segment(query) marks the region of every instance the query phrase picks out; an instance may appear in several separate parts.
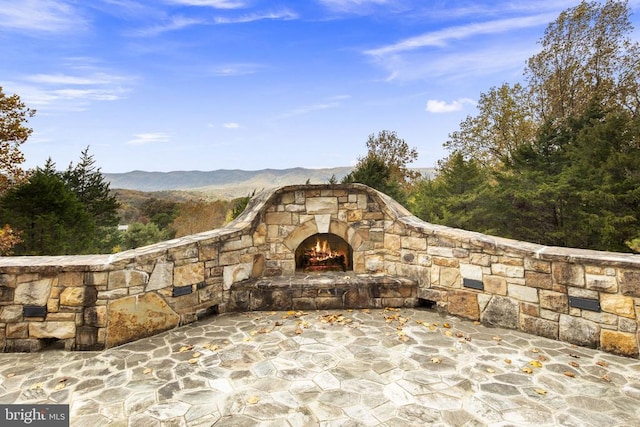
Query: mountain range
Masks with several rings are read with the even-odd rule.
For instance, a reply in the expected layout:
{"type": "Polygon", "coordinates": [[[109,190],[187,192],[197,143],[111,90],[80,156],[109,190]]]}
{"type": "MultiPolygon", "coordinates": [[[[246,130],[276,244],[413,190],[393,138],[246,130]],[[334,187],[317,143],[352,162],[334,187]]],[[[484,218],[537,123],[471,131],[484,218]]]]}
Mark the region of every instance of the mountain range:
{"type": "MultiPolygon", "coordinates": [[[[253,171],[223,169],[210,171],[183,171],[161,172],[134,171],[123,173],[103,173],[105,180],[110,183],[110,189],[125,189],[151,192],[173,190],[198,192],[218,198],[229,199],[245,196],[255,191],[283,186],[308,183],[313,184],[328,183],[333,176],[338,182],[351,171],[353,167],[343,167],[312,169],[299,167],[287,169],[265,169],[253,171]]],[[[432,174],[434,169],[417,169],[424,174],[432,174]]]]}

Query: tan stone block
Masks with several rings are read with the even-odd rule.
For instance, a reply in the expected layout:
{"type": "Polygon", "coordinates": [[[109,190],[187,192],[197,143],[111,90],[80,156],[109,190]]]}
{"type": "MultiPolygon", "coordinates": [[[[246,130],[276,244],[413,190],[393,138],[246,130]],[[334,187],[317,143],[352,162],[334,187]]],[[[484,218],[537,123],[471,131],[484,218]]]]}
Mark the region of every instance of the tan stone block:
{"type": "Polygon", "coordinates": [[[489,267],[491,264],[491,258],[489,255],[481,253],[471,253],[469,256],[469,261],[471,264],[478,265],[485,267],[489,267]]]}
{"type": "Polygon", "coordinates": [[[448,312],[451,314],[473,320],[478,320],[480,316],[480,312],[476,293],[464,291],[450,291],[448,297],[448,312]]]}
{"type": "Polygon", "coordinates": [[[109,304],[107,310],[108,325],[106,335],[106,346],[110,347],[138,339],[154,335],[158,333],[175,327],[179,324],[180,316],[171,309],[163,298],[154,293],[147,293],[142,295],[122,298],[109,304]]]}
{"type": "Polygon", "coordinates": [[[273,212],[265,214],[265,223],[268,225],[292,225],[292,214],[289,212],[273,212]]]}
{"type": "Polygon", "coordinates": [[[93,286],[106,286],[108,283],[108,272],[89,272],[85,274],[85,284],[93,286]]]}
{"type": "Polygon", "coordinates": [[[524,261],[522,258],[518,257],[503,256],[499,256],[497,259],[497,263],[500,264],[508,265],[513,266],[524,266],[524,261]]]}
{"type": "Polygon", "coordinates": [[[525,271],[525,281],[527,286],[543,289],[552,289],[553,287],[552,277],[551,274],[543,273],[532,271],[525,271]]]}
{"type": "Polygon", "coordinates": [[[635,297],[640,299],[640,271],[631,270],[633,271],[622,271],[619,273],[620,281],[620,290],[623,295],[635,297]]]}
{"type": "Polygon", "coordinates": [[[515,278],[524,278],[524,267],[505,264],[499,263],[492,263],[491,266],[491,271],[493,275],[515,278]]]}
{"type": "Polygon", "coordinates": [[[548,261],[544,261],[531,258],[524,258],[524,264],[525,270],[533,271],[541,273],[551,273],[551,263],[548,261]]]}
{"type": "Polygon", "coordinates": [[[620,317],[616,315],[610,313],[604,312],[595,312],[587,310],[582,310],[581,316],[585,319],[590,320],[599,324],[603,327],[607,325],[613,327],[617,326],[619,322],[620,317]]]}
{"type": "Polygon", "coordinates": [[[618,284],[615,276],[588,274],[587,272],[586,277],[586,288],[592,290],[614,293],[618,292],[618,284]]]}
{"type": "Polygon", "coordinates": [[[418,237],[402,236],[401,239],[401,248],[406,249],[421,251],[427,250],[427,242],[426,238],[422,237],[418,237]]]}
{"type": "Polygon", "coordinates": [[[610,294],[600,293],[600,306],[603,311],[625,317],[631,318],[635,318],[634,298],[616,294],[610,294]]]}
{"type": "Polygon", "coordinates": [[[67,312],[63,313],[57,312],[59,313],[47,313],[46,320],[47,322],[54,321],[71,321],[75,322],[77,313],[67,312]]]}
{"type": "Polygon", "coordinates": [[[567,313],[568,309],[568,298],[567,294],[552,291],[548,290],[539,290],[540,306],[541,308],[550,310],[555,312],[562,313],[567,313]]]}
{"type": "Polygon", "coordinates": [[[20,322],[22,323],[17,323],[7,324],[6,329],[6,337],[8,338],[17,339],[28,338],[28,323],[24,322],[20,322]]]}
{"type": "Polygon", "coordinates": [[[625,356],[634,357],[638,354],[638,342],[636,334],[603,329],[601,332],[601,336],[600,340],[601,344],[601,348],[605,351],[625,356]]]}
{"type": "Polygon", "coordinates": [[[75,337],[76,325],[74,321],[54,321],[50,322],[29,322],[29,338],[49,338],[66,339],[75,337]]]}
{"type": "Polygon", "coordinates": [[[89,326],[106,327],[107,325],[107,306],[97,306],[95,307],[90,307],[84,310],[83,317],[84,323],[89,326]]]}
{"type": "Polygon", "coordinates": [[[59,274],[58,279],[59,286],[64,287],[76,287],[84,285],[84,272],[63,272],[59,274]]]}
{"type": "MultiPolygon", "coordinates": [[[[427,251],[429,255],[441,257],[446,258],[454,258],[453,253],[453,248],[449,247],[428,246],[427,251]]],[[[416,250],[423,250],[425,249],[420,249],[416,248],[416,250]]]]}
{"type": "Polygon", "coordinates": [[[60,304],[60,300],[56,298],[50,298],[47,302],[47,312],[52,313],[58,312],[59,310],[60,304]]]}
{"type": "Polygon", "coordinates": [[[535,316],[529,316],[524,314],[520,316],[519,323],[520,329],[525,332],[534,335],[557,340],[559,333],[559,326],[558,322],[540,318],[535,316]]]}
{"type": "Polygon", "coordinates": [[[520,305],[520,311],[521,313],[529,316],[538,317],[539,315],[539,308],[537,305],[528,303],[521,302],[520,305]]]}
{"type": "Polygon", "coordinates": [[[13,323],[21,321],[23,317],[23,307],[20,305],[10,305],[6,306],[0,307],[0,323],[13,323]]]}
{"type": "Polygon", "coordinates": [[[507,295],[507,285],[506,278],[497,276],[483,276],[484,291],[491,294],[502,295],[507,295]]]}
{"type": "Polygon", "coordinates": [[[136,286],[145,285],[148,281],[149,277],[148,273],[140,271],[127,269],[125,270],[120,270],[109,272],[108,285],[109,290],[128,287],[131,286],[136,286]]]}
{"type": "Polygon", "coordinates": [[[84,301],[85,291],[85,287],[71,287],[63,290],[60,296],[60,305],[65,306],[82,306],[84,301]]]}
{"type": "Polygon", "coordinates": [[[579,265],[561,262],[554,262],[552,265],[552,271],[554,282],[578,287],[584,287],[585,283],[584,270],[583,266],[579,265]]]}
{"type": "Polygon", "coordinates": [[[175,267],[173,274],[173,286],[177,287],[182,286],[200,283],[200,282],[204,281],[204,263],[198,262],[175,267]]]}
{"type": "Polygon", "coordinates": [[[307,214],[338,214],[338,199],[335,197],[307,197],[305,201],[306,208],[307,214]]]}
{"type": "Polygon", "coordinates": [[[46,305],[48,299],[54,282],[52,278],[46,278],[29,282],[18,283],[15,289],[14,297],[14,301],[16,304],[27,305],[33,305],[42,306],[46,305]]]}
{"type": "Polygon", "coordinates": [[[461,288],[461,278],[460,273],[458,268],[441,267],[440,269],[439,280],[438,284],[440,287],[453,288],[461,288]]]}
{"type": "Polygon", "coordinates": [[[348,222],[352,222],[361,221],[363,218],[363,212],[360,210],[348,210],[347,213],[347,220],[348,222]]]}
{"type": "Polygon", "coordinates": [[[433,265],[437,265],[445,267],[459,267],[459,260],[457,259],[448,258],[436,257],[435,256],[431,258],[431,260],[433,265]]]}

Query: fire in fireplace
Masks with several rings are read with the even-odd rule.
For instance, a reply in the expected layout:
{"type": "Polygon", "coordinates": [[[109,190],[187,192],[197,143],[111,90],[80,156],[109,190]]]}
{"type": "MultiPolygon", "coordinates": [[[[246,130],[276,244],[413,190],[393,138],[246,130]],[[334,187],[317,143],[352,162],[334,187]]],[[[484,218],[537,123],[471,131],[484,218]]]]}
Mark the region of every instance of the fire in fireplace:
{"type": "Polygon", "coordinates": [[[343,271],[352,269],[352,250],[349,244],[343,239],[336,235],[328,233],[320,233],[309,237],[302,242],[298,247],[295,254],[296,260],[296,269],[308,272],[343,271]]]}

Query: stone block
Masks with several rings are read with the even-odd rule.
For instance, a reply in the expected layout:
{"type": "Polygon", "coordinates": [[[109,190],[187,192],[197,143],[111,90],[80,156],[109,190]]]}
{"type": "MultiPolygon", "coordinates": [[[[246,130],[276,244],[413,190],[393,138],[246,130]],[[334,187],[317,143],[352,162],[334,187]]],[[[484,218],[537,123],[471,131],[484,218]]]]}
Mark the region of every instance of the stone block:
{"type": "Polygon", "coordinates": [[[461,288],[461,278],[459,269],[455,268],[443,267],[439,267],[439,275],[438,282],[434,283],[441,287],[452,288],[461,288]]]}
{"type": "Polygon", "coordinates": [[[427,250],[427,240],[425,237],[421,237],[401,236],[401,248],[406,249],[412,250],[421,251],[427,250]]]}
{"type": "Polygon", "coordinates": [[[554,262],[552,265],[552,274],[555,283],[569,285],[577,287],[585,287],[585,281],[584,266],[561,262],[554,262]]]}
{"type": "Polygon", "coordinates": [[[343,302],[341,297],[318,297],[316,300],[316,305],[318,310],[335,309],[340,309],[344,308],[343,302]]]}
{"type": "Polygon", "coordinates": [[[428,246],[427,250],[427,254],[438,257],[447,258],[455,258],[453,254],[453,248],[449,247],[429,246],[428,246]]]}
{"type": "Polygon", "coordinates": [[[448,312],[454,315],[473,320],[478,320],[480,317],[479,307],[476,293],[464,291],[450,291],[448,297],[448,312]]]}
{"type": "Polygon", "coordinates": [[[518,329],[519,313],[519,303],[507,297],[493,296],[482,313],[481,318],[482,322],[492,325],[512,329],[518,329]]]}
{"type": "Polygon", "coordinates": [[[317,309],[316,302],[315,298],[293,298],[292,301],[293,306],[292,307],[293,310],[315,310],[317,309]]]}
{"type": "Polygon", "coordinates": [[[18,283],[15,289],[14,300],[15,304],[26,305],[31,305],[42,306],[46,305],[48,299],[52,288],[53,280],[51,277],[29,282],[18,283]]]}
{"type": "Polygon", "coordinates": [[[602,350],[628,357],[636,357],[638,354],[638,342],[636,334],[603,329],[600,338],[602,350]]]}
{"type": "Polygon", "coordinates": [[[23,307],[20,305],[10,305],[6,306],[0,307],[0,323],[13,323],[22,321],[23,315],[23,307]]]}
{"type": "Polygon", "coordinates": [[[146,286],[146,291],[153,291],[172,286],[173,280],[173,273],[174,263],[165,261],[158,261],[155,265],[152,272],[148,282],[146,286]]]}
{"type": "Polygon", "coordinates": [[[542,318],[525,315],[520,315],[520,329],[525,332],[531,334],[557,340],[559,332],[559,326],[557,322],[543,319],[542,318]]]}
{"type": "Polygon", "coordinates": [[[84,279],[87,286],[106,286],[108,283],[108,272],[87,272],[84,279]]]}
{"type": "Polygon", "coordinates": [[[28,323],[24,322],[19,323],[14,323],[6,325],[6,337],[13,339],[21,339],[28,338],[28,323]]]}
{"type": "Polygon", "coordinates": [[[369,302],[370,296],[368,288],[364,287],[351,287],[344,295],[344,308],[365,308],[369,307],[370,303],[369,302]]]}
{"type": "Polygon", "coordinates": [[[149,276],[148,273],[141,271],[127,269],[125,270],[120,270],[109,272],[108,285],[108,290],[124,288],[131,286],[140,286],[145,285],[148,281],[149,276]]]}
{"type": "Polygon", "coordinates": [[[520,313],[525,315],[538,317],[539,315],[539,309],[538,305],[522,302],[520,304],[520,313]]]}
{"type": "Polygon", "coordinates": [[[459,265],[461,277],[464,278],[481,281],[483,280],[483,270],[481,266],[469,264],[463,264],[465,263],[459,265]]]}
{"type": "Polygon", "coordinates": [[[85,287],[70,287],[64,289],[61,294],[59,304],[63,306],[74,306],[78,307],[83,306],[85,293],[85,287]]]}
{"type": "Polygon", "coordinates": [[[12,287],[4,286],[0,286],[0,302],[13,302],[15,289],[12,287]]]}
{"type": "Polygon", "coordinates": [[[84,324],[91,326],[102,327],[107,327],[107,306],[97,306],[95,307],[89,307],[84,310],[83,317],[84,324]]]}
{"type": "Polygon", "coordinates": [[[187,264],[180,266],[176,266],[173,271],[173,286],[177,287],[195,284],[199,283],[204,281],[204,263],[200,262],[194,263],[187,264]]]}
{"type": "Polygon", "coordinates": [[[593,348],[597,348],[600,341],[600,326],[596,323],[591,321],[568,315],[561,315],[559,322],[559,339],[562,341],[581,346],[593,348]]]}
{"type": "Polygon", "coordinates": [[[338,199],[335,197],[307,197],[305,201],[306,208],[307,214],[337,214],[338,210],[338,199]]]}
{"type": "Polygon", "coordinates": [[[621,277],[620,290],[622,294],[626,296],[630,296],[640,298],[640,271],[623,271],[620,275],[621,277]]]}
{"type": "Polygon", "coordinates": [[[120,289],[116,289],[108,291],[104,291],[98,292],[98,299],[101,300],[112,300],[124,297],[128,295],[128,289],[126,288],[118,288],[120,289]]]}
{"type": "Polygon", "coordinates": [[[522,301],[535,303],[539,303],[538,294],[538,289],[520,285],[512,284],[507,284],[507,293],[509,297],[522,301]]]}
{"type": "Polygon", "coordinates": [[[553,283],[551,274],[532,271],[525,271],[525,281],[526,285],[531,287],[543,289],[553,289],[553,283]]]}
{"type": "Polygon", "coordinates": [[[268,226],[273,225],[292,225],[292,214],[289,212],[270,212],[265,214],[265,222],[268,226]]]}
{"type": "Polygon", "coordinates": [[[84,272],[61,272],[58,276],[58,285],[64,287],[79,287],[84,285],[84,272]]]}
{"type": "Polygon", "coordinates": [[[582,310],[581,317],[587,320],[590,320],[604,326],[616,327],[618,325],[620,317],[616,315],[610,313],[602,312],[597,312],[586,310],[582,310]]]}
{"type": "Polygon", "coordinates": [[[253,269],[253,262],[249,263],[243,263],[224,267],[223,278],[223,284],[224,290],[229,290],[232,284],[251,278],[251,276],[253,269]]]}
{"type": "Polygon", "coordinates": [[[447,291],[443,290],[428,288],[418,288],[418,298],[428,301],[439,302],[443,301],[447,301],[448,293],[447,291]]]}
{"type": "Polygon", "coordinates": [[[586,274],[586,288],[590,290],[594,290],[596,291],[614,293],[618,292],[618,285],[617,280],[615,276],[602,275],[586,274]]]}
{"type": "Polygon", "coordinates": [[[606,312],[629,318],[635,318],[634,298],[622,295],[601,293],[600,296],[600,305],[602,310],[606,312]]]}
{"type": "Polygon", "coordinates": [[[163,299],[154,293],[146,293],[146,294],[127,297],[111,302],[107,308],[108,324],[106,334],[106,347],[111,347],[141,338],[147,337],[178,326],[180,319],[179,315],[173,311],[163,299]]]}
{"type": "Polygon", "coordinates": [[[540,302],[540,308],[546,309],[560,313],[567,313],[568,309],[568,298],[567,294],[546,290],[540,290],[539,294],[540,302]]]}
{"type": "Polygon", "coordinates": [[[74,338],[76,333],[76,325],[74,321],[50,321],[46,322],[29,322],[29,338],[50,338],[63,339],[74,338]]]}
{"type": "Polygon", "coordinates": [[[544,261],[527,257],[524,260],[524,264],[525,270],[537,272],[542,273],[551,273],[551,263],[548,261],[544,261]]]}
{"type": "Polygon", "coordinates": [[[507,283],[506,278],[498,276],[490,276],[488,275],[483,277],[484,290],[486,293],[506,296],[507,292],[507,283]]]}
{"type": "Polygon", "coordinates": [[[492,263],[491,266],[491,273],[494,275],[512,278],[525,278],[524,271],[524,267],[515,265],[511,265],[502,263],[492,263]]]}

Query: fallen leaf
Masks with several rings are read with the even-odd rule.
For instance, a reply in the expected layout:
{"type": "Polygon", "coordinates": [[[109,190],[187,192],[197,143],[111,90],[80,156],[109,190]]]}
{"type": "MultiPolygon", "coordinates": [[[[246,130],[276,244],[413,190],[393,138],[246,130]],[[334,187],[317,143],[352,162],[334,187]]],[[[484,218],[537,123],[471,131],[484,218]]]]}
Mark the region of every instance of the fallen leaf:
{"type": "Polygon", "coordinates": [[[539,353],[539,350],[537,348],[533,348],[532,350],[531,348],[531,352],[535,353],[539,353]]]}
{"type": "Polygon", "coordinates": [[[543,362],[548,360],[548,358],[547,357],[543,355],[539,355],[538,357],[538,361],[539,360],[543,362]]]}
{"type": "Polygon", "coordinates": [[[493,336],[492,339],[498,342],[502,341],[502,338],[498,336],[493,336]]]}
{"type": "Polygon", "coordinates": [[[543,366],[541,362],[537,360],[533,360],[529,362],[529,365],[535,368],[542,368],[542,366],[543,366]]]}
{"type": "Polygon", "coordinates": [[[283,324],[282,322],[276,321],[275,324],[276,327],[282,326],[283,324]]]}
{"type": "Polygon", "coordinates": [[[596,364],[602,367],[607,367],[608,365],[609,364],[605,361],[597,361],[596,364]]]}
{"type": "Polygon", "coordinates": [[[153,372],[153,369],[151,368],[145,368],[142,373],[146,375],[147,374],[151,374],[149,373],[153,372]]]}
{"type": "Polygon", "coordinates": [[[506,359],[503,361],[507,364],[511,364],[512,363],[511,359],[506,359]]]}
{"type": "Polygon", "coordinates": [[[192,354],[192,358],[197,358],[201,356],[201,353],[199,352],[195,352],[192,354]]]}
{"type": "Polygon", "coordinates": [[[189,365],[190,364],[194,364],[198,363],[198,358],[192,358],[188,360],[189,365]]]}
{"type": "Polygon", "coordinates": [[[537,394],[542,395],[546,395],[547,393],[547,391],[543,389],[537,388],[534,389],[537,394]]]}
{"type": "Polygon", "coordinates": [[[65,388],[66,387],[66,383],[62,382],[58,383],[54,388],[56,390],[61,390],[65,388]]]}
{"type": "Polygon", "coordinates": [[[440,364],[442,361],[442,359],[437,357],[431,357],[430,359],[431,363],[438,364],[440,364]]]}
{"type": "Polygon", "coordinates": [[[524,367],[523,369],[522,367],[522,372],[529,374],[532,374],[533,372],[533,370],[529,367],[524,367]]]}
{"type": "Polygon", "coordinates": [[[362,309],[361,312],[366,313],[370,313],[370,309],[366,308],[364,309],[362,309]]]}
{"type": "Polygon", "coordinates": [[[458,332],[454,335],[456,335],[456,337],[460,338],[464,337],[464,334],[460,333],[462,332],[458,332]]]}
{"type": "Polygon", "coordinates": [[[436,326],[430,325],[429,326],[430,331],[434,331],[438,328],[436,326]]]}
{"type": "Polygon", "coordinates": [[[417,319],[419,320],[414,321],[418,324],[423,325],[424,323],[424,321],[417,319]]]}
{"type": "Polygon", "coordinates": [[[294,311],[288,311],[285,313],[289,316],[291,316],[295,315],[296,312],[294,311]]]}
{"type": "Polygon", "coordinates": [[[609,376],[605,374],[605,375],[602,376],[601,379],[607,382],[611,382],[611,380],[609,376]]]}
{"type": "Polygon", "coordinates": [[[451,328],[451,325],[448,323],[443,323],[443,327],[446,328],[451,328]]]}
{"type": "Polygon", "coordinates": [[[252,330],[251,332],[250,330],[250,335],[253,336],[255,336],[258,332],[256,330],[252,330]]]}
{"type": "Polygon", "coordinates": [[[491,368],[487,368],[486,371],[489,373],[495,373],[495,369],[491,368]]]}
{"type": "Polygon", "coordinates": [[[246,342],[252,341],[252,338],[249,336],[247,336],[243,338],[243,341],[246,342]]]}
{"type": "Polygon", "coordinates": [[[296,333],[294,334],[302,334],[303,332],[303,330],[302,329],[298,327],[294,332],[296,333]]]}
{"type": "Polygon", "coordinates": [[[43,383],[34,383],[36,384],[32,384],[29,389],[32,390],[41,389],[43,387],[43,383]]]}
{"type": "Polygon", "coordinates": [[[476,325],[481,325],[481,322],[479,321],[474,321],[473,324],[476,325]]]}
{"type": "Polygon", "coordinates": [[[575,377],[575,374],[569,371],[565,371],[564,374],[565,376],[573,378],[575,377]]]}
{"type": "Polygon", "coordinates": [[[257,404],[260,400],[258,396],[251,396],[247,398],[247,403],[250,404],[257,404]]]}
{"type": "Polygon", "coordinates": [[[180,347],[179,351],[180,353],[192,350],[193,349],[193,345],[186,345],[181,347],[180,347]]]}
{"type": "Polygon", "coordinates": [[[271,329],[264,328],[257,331],[259,332],[257,333],[262,334],[266,334],[272,331],[271,330],[271,329]]]}
{"type": "Polygon", "coordinates": [[[444,335],[448,337],[452,337],[453,335],[453,333],[449,330],[448,330],[444,332],[444,335]]]}
{"type": "Polygon", "coordinates": [[[569,353],[569,356],[575,358],[580,358],[580,356],[572,353],[569,353]]]}
{"type": "Polygon", "coordinates": [[[577,367],[581,366],[577,363],[572,361],[568,363],[570,364],[569,365],[573,367],[577,367]]]}

